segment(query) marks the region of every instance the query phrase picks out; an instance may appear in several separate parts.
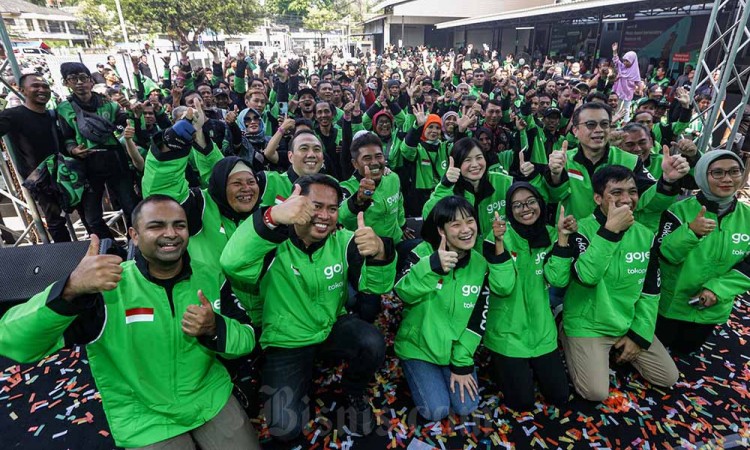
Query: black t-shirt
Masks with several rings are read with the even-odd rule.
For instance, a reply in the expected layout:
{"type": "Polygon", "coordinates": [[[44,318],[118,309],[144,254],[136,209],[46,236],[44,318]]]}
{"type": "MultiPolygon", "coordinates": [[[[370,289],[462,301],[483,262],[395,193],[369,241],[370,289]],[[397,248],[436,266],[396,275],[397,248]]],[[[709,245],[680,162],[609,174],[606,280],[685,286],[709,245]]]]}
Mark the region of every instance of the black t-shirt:
{"type": "Polygon", "coordinates": [[[0,112],[0,136],[8,135],[15,151],[19,173],[25,178],[48,156],[59,151],[56,147],[53,130],[58,130],[49,112],[37,113],[22,105],[1,111],[0,112]]]}

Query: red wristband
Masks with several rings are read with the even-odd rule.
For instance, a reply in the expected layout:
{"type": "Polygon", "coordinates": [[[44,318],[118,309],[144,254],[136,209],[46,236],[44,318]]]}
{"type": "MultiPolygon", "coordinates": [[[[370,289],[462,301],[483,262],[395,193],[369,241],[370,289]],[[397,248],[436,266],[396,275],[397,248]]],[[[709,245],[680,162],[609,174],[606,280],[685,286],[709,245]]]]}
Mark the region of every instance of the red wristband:
{"type": "Polygon", "coordinates": [[[273,207],[269,207],[264,214],[264,223],[270,227],[273,228],[277,227],[277,225],[272,218],[271,213],[271,211],[273,207]]]}

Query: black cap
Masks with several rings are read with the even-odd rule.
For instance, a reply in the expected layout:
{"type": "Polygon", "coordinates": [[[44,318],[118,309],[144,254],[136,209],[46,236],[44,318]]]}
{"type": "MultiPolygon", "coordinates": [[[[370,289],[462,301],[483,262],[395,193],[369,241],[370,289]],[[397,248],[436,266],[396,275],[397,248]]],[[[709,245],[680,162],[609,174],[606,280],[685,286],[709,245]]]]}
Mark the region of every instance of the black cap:
{"type": "Polygon", "coordinates": [[[547,117],[554,114],[558,115],[560,118],[562,115],[561,111],[557,108],[551,107],[550,108],[546,108],[542,113],[542,117],[547,117]]]}
{"type": "Polygon", "coordinates": [[[219,88],[215,88],[213,91],[213,96],[216,97],[220,96],[224,96],[228,97],[228,95],[223,89],[219,88]]]}
{"type": "Polygon", "coordinates": [[[66,62],[61,64],[60,69],[61,75],[64,80],[69,75],[83,73],[89,76],[92,76],[89,70],[84,64],[77,62],[66,62]]]}
{"type": "Polygon", "coordinates": [[[317,98],[317,93],[314,89],[310,88],[301,88],[297,93],[297,98],[300,99],[303,95],[307,94],[311,95],[314,99],[317,98]]]}

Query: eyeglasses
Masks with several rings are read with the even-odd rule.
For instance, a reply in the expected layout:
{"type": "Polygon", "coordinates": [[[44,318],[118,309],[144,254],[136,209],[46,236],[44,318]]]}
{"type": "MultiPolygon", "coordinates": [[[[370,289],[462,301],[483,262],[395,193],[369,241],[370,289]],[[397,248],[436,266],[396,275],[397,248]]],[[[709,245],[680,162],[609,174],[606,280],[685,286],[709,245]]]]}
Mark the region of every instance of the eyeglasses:
{"type": "Polygon", "coordinates": [[[253,122],[255,121],[260,122],[260,118],[257,116],[249,116],[244,119],[248,122],[253,122]]]}
{"type": "Polygon", "coordinates": [[[742,177],[742,172],[740,168],[733,168],[728,170],[718,169],[712,170],[707,173],[715,180],[720,180],[724,179],[727,174],[731,178],[736,179],[742,177]]]}
{"type": "Polygon", "coordinates": [[[532,198],[524,202],[513,202],[511,205],[513,210],[516,211],[521,211],[525,208],[531,209],[538,204],[537,200],[533,198],[532,198]]]}
{"type": "Polygon", "coordinates": [[[66,81],[70,83],[78,83],[76,82],[84,83],[88,82],[91,78],[90,76],[81,74],[83,75],[70,75],[65,78],[66,81]]]}
{"type": "MultiPolygon", "coordinates": [[[[596,130],[597,126],[601,127],[604,131],[610,128],[610,126],[611,122],[609,120],[605,120],[600,122],[593,121],[589,121],[583,122],[583,124],[588,130],[592,131],[596,130]]],[[[580,122],[579,124],[576,125],[580,125],[580,122]]]]}

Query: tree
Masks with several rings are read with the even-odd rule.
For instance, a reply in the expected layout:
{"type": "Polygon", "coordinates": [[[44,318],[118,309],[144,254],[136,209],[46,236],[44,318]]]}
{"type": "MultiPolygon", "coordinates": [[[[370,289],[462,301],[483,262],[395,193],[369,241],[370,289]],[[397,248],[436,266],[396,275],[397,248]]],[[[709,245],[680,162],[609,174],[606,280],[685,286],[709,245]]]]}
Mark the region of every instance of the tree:
{"type": "Polygon", "coordinates": [[[352,5],[359,2],[348,0],[266,0],[266,7],[269,12],[277,22],[298,27],[303,26],[310,29],[317,30],[327,30],[340,28],[339,23],[342,17],[357,11],[359,8],[352,10],[352,5]]]}
{"type": "Polygon", "coordinates": [[[85,25],[93,40],[92,44],[100,43],[106,46],[122,39],[115,7],[113,0],[79,0],[76,15],[85,25]]]}
{"type": "Polygon", "coordinates": [[[307,12],[307,14],[303,22],[305,28],[316,30],[328,30],[340,28],[338,21],[342,18],[339,12],[331,7],[326,7],[312,6],[307,12]]]}
{"type": "Polygon", "coordinates": [[[228,34],[233,34],[252,31],[263,15],[257,0],[228,0],[216,1],[194,0],[122,0],[123,13],[128,20],[138,25],[139,29],[147,29],[168,33],[178,38],[181,42],[196,47],[199,34],[207,30],[223,31],[228,34]]]}

